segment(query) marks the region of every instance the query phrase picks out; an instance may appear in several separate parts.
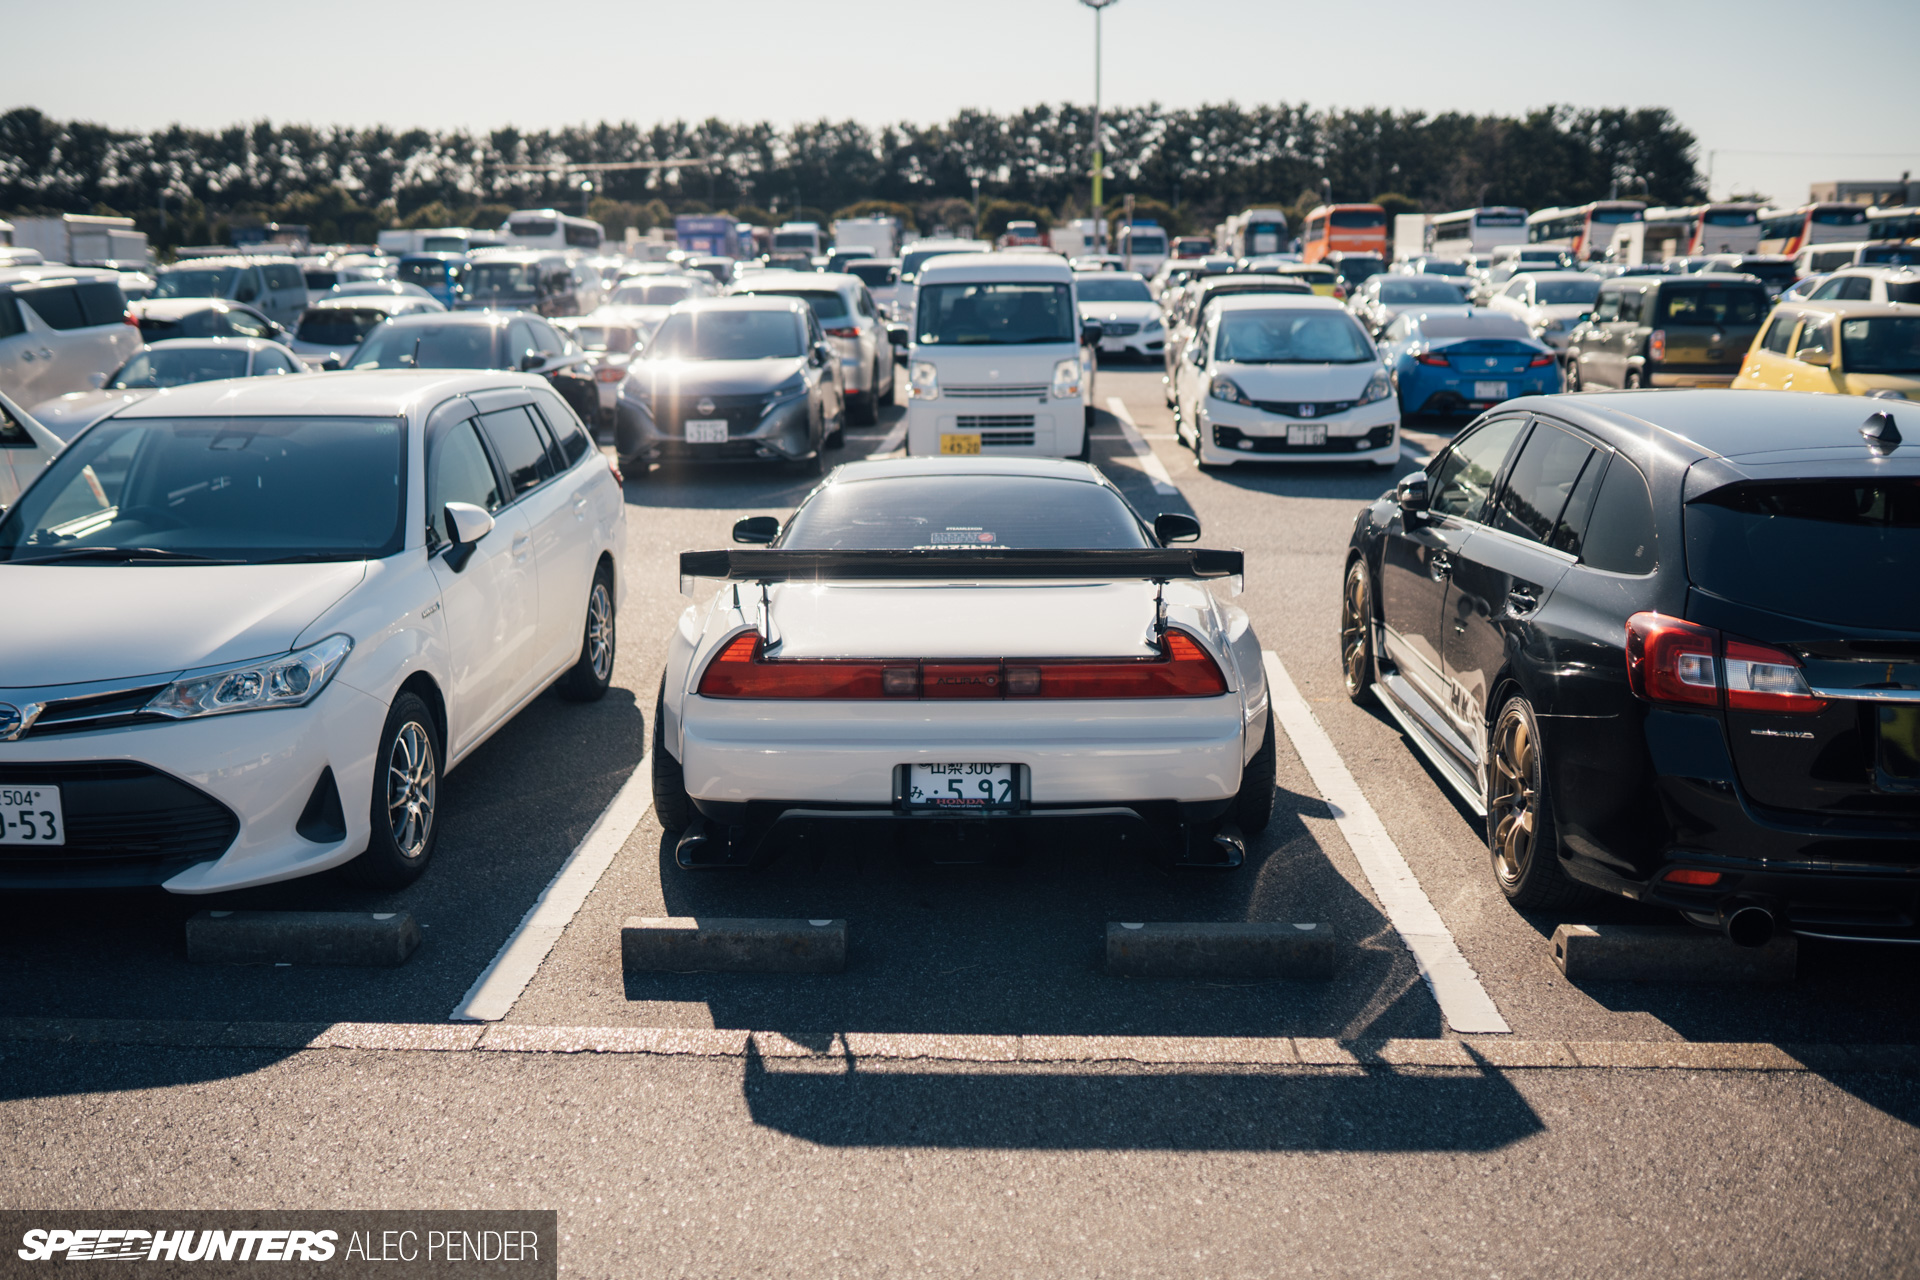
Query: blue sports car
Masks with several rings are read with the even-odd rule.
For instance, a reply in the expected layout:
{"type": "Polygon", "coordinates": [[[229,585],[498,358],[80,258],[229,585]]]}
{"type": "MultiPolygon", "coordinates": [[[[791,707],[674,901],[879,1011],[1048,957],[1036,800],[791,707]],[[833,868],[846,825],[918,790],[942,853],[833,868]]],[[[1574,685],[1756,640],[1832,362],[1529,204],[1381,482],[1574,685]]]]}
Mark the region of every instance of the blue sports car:
{"type": "Polygon", "coordinates": [[[1403,413],[1410,415],[1461,415],[1477,413],[1507,399],[1524,395],[1557,393],[1563,390],[1563,373],[1551,348],[1534,338],[1522,322],[1511,316],[1477,310],[1466,316],[1402,312],[1381,336],[1381,353],[1395,381],[1403,413]]]}

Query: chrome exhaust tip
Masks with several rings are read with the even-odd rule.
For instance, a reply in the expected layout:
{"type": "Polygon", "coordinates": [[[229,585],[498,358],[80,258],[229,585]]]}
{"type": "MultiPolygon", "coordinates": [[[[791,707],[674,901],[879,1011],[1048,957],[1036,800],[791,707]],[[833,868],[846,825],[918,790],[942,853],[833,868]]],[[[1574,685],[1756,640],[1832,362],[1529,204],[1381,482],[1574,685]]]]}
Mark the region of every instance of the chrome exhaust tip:
{"type": "Polygon", "coordinates": [[[1766,946],[1774,937],[1777,927],[1773,912],[1751,903],[1740,905],[1722,915],[1722,929],[1728,940],[1738,947],[1756,948],[1766,946]]]}

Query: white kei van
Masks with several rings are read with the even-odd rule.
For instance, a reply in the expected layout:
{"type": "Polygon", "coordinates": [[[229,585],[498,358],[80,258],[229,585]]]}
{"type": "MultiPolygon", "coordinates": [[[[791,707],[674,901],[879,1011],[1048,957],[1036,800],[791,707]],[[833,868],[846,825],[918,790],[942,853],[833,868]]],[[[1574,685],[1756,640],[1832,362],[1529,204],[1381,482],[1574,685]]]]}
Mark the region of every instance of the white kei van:
{"type": "Polygon", "coordinates": [[[907,451],[909,455],[1017,455],[1085,458],[1093,403],[1093,349],[1099,342],[1099,325],[1082,326],[1073,271],[1063,257],[1028,253],[971,253],[929,259],[918,275],[912,326],[904,335],[908,349],[907,451]]]}

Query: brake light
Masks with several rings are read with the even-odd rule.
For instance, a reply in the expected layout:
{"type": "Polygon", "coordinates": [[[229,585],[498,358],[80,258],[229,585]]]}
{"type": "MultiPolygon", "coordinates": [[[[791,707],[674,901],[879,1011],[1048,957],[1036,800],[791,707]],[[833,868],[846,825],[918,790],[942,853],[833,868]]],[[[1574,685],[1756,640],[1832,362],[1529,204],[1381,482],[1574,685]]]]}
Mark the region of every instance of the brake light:
{"type": "Polygon", "coordinates": [[[618,465],[617,458],[611,454],[606,455],[609,468],[617,484],[624,485],[624,477],[618,465]]]}
{"type": "Polygon", "coordinates": [[[1628,619],[1626,627],[1626,649],[1629,683],[1634,693],[1648,701],[1717,707],[1720,701],[1715,666],[1718,632],[1655,613],[1637,613],[1628,619]]]}
{"type": "Polygon", "coordinates": [[[1347,292],[1343,286],[1337,284],[1333,286],[1332,295],[1336,300],[1344,300],[1347,296],[1347,292]]]}
{"type": "Polygon", "coordinates": [[[1718,884],[1723,877],[1723,873],[1711,871],[1683,868],[1675,868],[1664,873],[1660,878],[1667,883],[1699,887],[1706,887],[1718,884]]]}
{"type": "Polygon", "coordinates": [[[853,326],[843,328],[827,328],[823,331],[830,338],[853,339],[858,338],[859,330],[853,326]]]}
{"type": "Polygon", "coordinates": [[[1542,354],[1534,357],[1529,361],[1528,368],[1534,368],[1543,367],[1552,365],[1556,362],[1555,357],[1549,354],[1542,354]]]}
{"type": "Polygon", "coordinates": [[[1415,358],[1417,363],[1434,367],[1451,367],[1449,359],[1445,356],[1431,353],[1423,353],[1415,358]]]}
{"type": "Polygon", "coordinates": [[[123,322],[124,324],[138,328],[139,322],[138,318],[130,309],[123,314],[123,322]]]}
{"type": "Polygon", "coordinates": [[[1666,336],[1663,330],[1654,330],[1649,337],[1649,359],[1658,362],[1664,361],[1666,352],[1666,336]]]}
{"type": "Polygon", "coordinates": [[[1825,709],[1826,701],[1813,696],[1801,665],[1789,654],[1766,646],[1730,639],[1725,644],[1725,662],[1728,707],[1737,710],[1783,713],[1813,713],[1825,709]]]}
{"type": "Polygon", "coordinates": [[[1050,698],[1073,699],[1112,699],[1218,696],[1228,690],[1219,665],[1192,636],[1170,629],[1164,657],[1112,660],[1059,659],[964,662],[897,660],[770,660],[763,657],[761,637],[746,632],[729,642],[709,664],[698,686],[699,695],[718,698],[841,700],[900,699],[930,700],[1050,698]]]}
{"type": "Polygon", "coordinates": [[[598,381],[605,383],[618,383],[626,377],[626,369],[619,367],[603,367],[596,372],[595,376],[598,381]]]}

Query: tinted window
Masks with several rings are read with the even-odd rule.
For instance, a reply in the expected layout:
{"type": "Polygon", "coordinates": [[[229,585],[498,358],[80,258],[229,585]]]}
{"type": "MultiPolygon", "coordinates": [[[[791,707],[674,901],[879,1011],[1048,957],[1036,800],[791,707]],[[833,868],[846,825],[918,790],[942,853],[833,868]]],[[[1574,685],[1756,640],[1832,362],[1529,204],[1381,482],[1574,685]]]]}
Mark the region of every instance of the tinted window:
{"type": "Polygon", "coordinates": [[[495,368],[495,327],[487,324],[425,324],[398,326],[388,323],[374,329],[351,359],[351,367],[356,369],[409,368],[416,367],[482,369],[495,368]]]}
{"type": "Polygon", "coordinates": [[[1689,579],[1701,588],[1726,599],[1794,617],[1843,626],[1920,632],[1920,594],[1910,590],[1861,590],[1861,584],[1911,583],[1920,564],[1920,479],[1890,478],[1752,483],[1721,489],[1688,505],[1684,514],[1689,579]]]}
{"type": "Polygon", "coordinates": [[[111,281],[78,283],[74,288],[79,300],[84,322],[89,325],[102,325],[122,322],[126,312],[126,298],[119,284],[111,281]]]}
{"type": "Polygon", "coordinates": [[[1893,303],[1920,304],[1920,282],[1889,282],[1885,284],[1886,300],[1893,303]]]}
{"type": "Polygon", "coordinates": [[[175,318],[150,315],[138,317],[138,326],[145,342],[152,343],[174,338],[216,336],[225,336],[224,319],[218,311],[209,310],[194,312],[175,318]]]}
{"type": "Polygon", "coordinates": [[[1619,315],[1621,294],[1617,291],[1603,291],[1599,297],[1591,318],[1598,323],[1616,320],[1619,315]]]}
{"type": "Polygon", "coordinates": [[[484,262],[469,267],[463,281],[464,292],[469,296],[518,295],[533,295],[538,293],[540,274],[538,264],[507,262],[484,262]]]}
{"type": "Polygon", "coordinates": [[[1809,318],[1802,326],[1796,348],[1796,354],[1803,354],[1812,351],[1831,353],[1832,347],[1831,336],[1832,330],[1831,317],[1809,318]]]}
{"type": "Polygon", "coordinates": [[[83,327],[87,323],[82,312],[79,297],[71,285],[52,287],[21,288],[16,291],[17,298],[31,307],[44,322],[54,329],[65,330],[83,327]]]}
{"type": "Polygon", "coordinates": [[[240,268],[228,266],[208,268],[176,268],[162,271],[157,278],[155,296],[163,298],[178,297],[204,297],[217,298],[227,296],[240,268]]]}
{"type": "Polygon", "coordinates": [[[795,358],[803,354],[802,326],[786,311],[749,311],[713,310],[669,315],[648,345],[645,355],[650,359],[747,359],[795,358]]]}
{"type": "Polygon", "coordinates": [[[780,543],[790,549],[897,549],[1028,548],[1032,549],[1141,548],[1151,545],[1125,502],[1109,488],[1084,482],[1020,476],[916,476],[896,479],[844,482],[824,487],[795,513],[780,543]]]}
{"type": "Polygon", "coordinates": [[[1535,301],[1539,305],[1576,305],[1591,304],[1597,295],[1600,283],[1596,280],[1533,280],[1535,301]]]}
{"type": "Polygon", "coordinates": [[[1465,301],[1459,288],[1440,280],[1425,280],[1415,276],[1378,278],[1380,300],[1384,303],[1397,305],[1422,303],[1441,305],[1459,305],[1465,301]]]}
{"type": "Polygon", "coordinates": [[[1759,324],[1770,302],[1763,289],[1688,285],[1662,288],[1659,295],[1660,323],[1724,326],[1759,324]]]}
{"type": "Polygon", "coordinates": [[[1456,443],[1441,461],[1432,489],[1431,510],[1475,521],[1481,517],[1505,458],[1525,421],[1521,416],[1491,420],[1456,443]]]}
{"type": "Polygon", "coordinates": [[[23,332],[23,326],[17,304],[11,293],[0,293],[0,339],[8,338],[23,332]]]}
{"type": "Polygon", "coordinates": [[[636,305],[669,306],[685,300],[693,294],[693,286],[679,282],[652,283],[623,285],[615,291],[612,302],[619,305],[636,305]]]}
{"type": "Polygon", "coordinates": [[[1549,541],[1549,546],[1576,556],[1582,553],[1595,497],[1606,469],[1609,455],[1596,449],[1585,464],[1549,541]]]}
{"type": "Polygon", "coordinates": [[[1507,532],[1541,542],[1547,542],[1593,449],[1569,433],[1545,423],[1537,423],[1511,468],[1494,526],[1507,532]]]}
{"type": "Polygon", "coordinates": [[[492,513],[498,511],[502,504],[498,482],[472,422],[468,420],[459,423],[441,434],[435,443],[429,464],[427,516],[429,528],[436,540],[452,540],[451,527],[442,528],[445,504],[455,501],[469,503],[492,513]]]}
{"type": "Polygon", "coordinates": [[[1109,278],[1080,277],[1075,280],[1081,303],[1124,302],[1149,302],[1153,300],[1145,281],[1137,278],[1109,275],[1109,278]]]}
{"type": "Polygon", "coordinates": [[[1596,499],[1585,535],[1582,562],[1590,567],[1622,573],[1645,574],[1653,571],[1656,561],[1655,534],[1648,488],[1638,469],[1620,457],[1609,467],[1596,499]]]}
{"type": "Polygon", "coordinates": [[[842,269],[845,273],[854,275],[870,288],[881,287],[891,284],[897,279],[897,267],[889,263],[853,261],[844,265],[842,269]]]}
{"type": "Polygon", "coordinates": [[[1920,316],[1881,316],[1859,319],[1842,319],[1841,326],[1844,366],[1849,372],[1912,375],[1920,372],[1920,316]]]}
{"type": "Polygon", "coordinates": [[[268,264],[262,268],[269,287],[275,290],[304,291],[304,281],[297,267],[290,264],[268,264]]]}
{"type": "Polygon", "coordinates": [[[1353,363],[1373,360],[1374,352],[1357,325],[1343,312],[1328,310],[1309,311],[1231,312],[1220,315],[1215,356],[1221,360],[1245,363],[1282,364],[1353,363]]]}
{"type": "Polygon", "coordinates": [[[798,298],[807,302],[817,318],[823,322],[848,318],[849,312],[845,299],[837,292],[823,291],[755,290],[751,292],[765,296],[784,296],[798,298]]]}
{"type": "Polygon", "coordinates": [[[1787,313],[1776,314],[1769,324],[1761,346],[1766,350],[1783,355],[1788,352],[1793,328],[1797,316],[1787,313]]]}
{"type": "Polygon", "coordinates": [[[295,337],[300,341],[320,345],[343,346],[357,345],[372,329],[388,317],[380,310],[327,307],[307,310],[299,322],[295,337]]]}
{"type": "Polygon", "coordinates": [[[559,454],[558,467],[563,470],[575,464],[591,450],[592,444],[576,416],[554,396],[543,394],[540,398],[540,410],[550,431],[558,442],[559,454]]]}
{"type": "Polygon", "coordinates": [[[1366,229],[1379,228],[1385,226],[1385,213],[1380,210],[1352,209],[1334,210],[1330,216],[1332,226],[1344,229],[1366,229]]]}
{"type": "Polygon", "coordinates": [[[515,496],[533,489],[553,474],[545,443],[525,408],[514,408],[481,415],[480,421],[507,477],[509,493],[515,496]]]}
{"type": "Polygon", "coordinates": [[[248,352],[240,348],[219,349],[163,347],[142,352],[128,361],[108,385],[113,389],[144,388],[164,388],[205,381],[244,377],[248,367],[248,352]]]}
{"type": "Polygon", "coordinates": [[[226,327],[233,334],[244,337],[255,337],[264,338],[272,336],[272,329],[269,323],[259,316],[247,311],[236,308],[225,314],[226,327]]]}
{"type": "Polygon", "coordinates": [[[928,285],[921,289],[916,314],[917,342],[928,345],[1014,345],[1048,343],[1072,343],[1078,341],[1079,325],[1070,300],[1070,288],[1063,284],[1020,282],[981,282],[928,285]]]}

